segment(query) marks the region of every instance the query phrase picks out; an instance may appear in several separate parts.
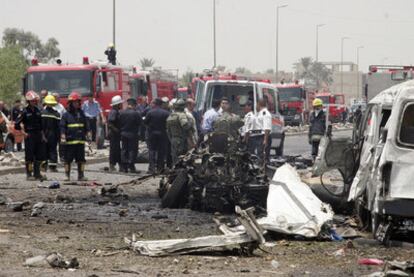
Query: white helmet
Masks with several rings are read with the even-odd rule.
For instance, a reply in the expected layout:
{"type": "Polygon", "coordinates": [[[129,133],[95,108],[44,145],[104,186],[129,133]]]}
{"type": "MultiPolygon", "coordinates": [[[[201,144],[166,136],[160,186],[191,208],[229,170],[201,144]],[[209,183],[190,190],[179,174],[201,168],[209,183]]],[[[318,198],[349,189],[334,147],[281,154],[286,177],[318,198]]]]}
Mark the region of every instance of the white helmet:
{"type": "Polygon", "coordinates": [[[125,101],[123,101],[121,96],[117,95],[113,97],[112,96],[111,105],[111,106],[115,106],[116,105],[121,104],[125,101]]]}

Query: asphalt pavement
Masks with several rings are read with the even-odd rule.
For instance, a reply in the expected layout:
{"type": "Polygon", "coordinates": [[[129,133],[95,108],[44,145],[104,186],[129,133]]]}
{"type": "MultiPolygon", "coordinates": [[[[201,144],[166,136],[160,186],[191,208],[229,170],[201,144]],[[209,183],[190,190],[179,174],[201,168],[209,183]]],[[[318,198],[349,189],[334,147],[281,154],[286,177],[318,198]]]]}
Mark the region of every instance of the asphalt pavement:
{"type": "MultiPolygon", "coordinates": [[[[308,142],[308,134],[299,134],[301,135],[287,136],[286,135],[284,147],[284,154],[287,155],[306,155],[306,154],[310,155],[311,153],[311,147],[309,143],[308,142]]],[[[351,137],[353,131],[349,130],[345,130],[343,131],[335,131],[332,136],[342,136],[340,137],[346,136],[351,137]]]]}

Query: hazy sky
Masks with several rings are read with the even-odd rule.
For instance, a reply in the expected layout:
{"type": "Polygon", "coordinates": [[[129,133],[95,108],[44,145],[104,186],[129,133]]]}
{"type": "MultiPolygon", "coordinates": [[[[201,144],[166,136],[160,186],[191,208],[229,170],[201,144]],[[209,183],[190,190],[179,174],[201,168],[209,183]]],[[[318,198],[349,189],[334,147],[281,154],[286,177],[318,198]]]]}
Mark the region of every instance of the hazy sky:
{"type": "MultiPolygon", "coordinates": [[[[246,67],[254,71],[261,71],[275,67],[275,47],[276,3],[289,5],[280,11],[279,56],[279,70],[291,70],[293,63],[303,56],[315,56],[315,26],[322,23],[327,25],[320,28],[319,53],[319,61],[340,61],[340,41],[343,36],[351,37],[344,44],[344,61],[356,61],[356,47],[363,45],[365,48],[360,50],[360,65],[365,72],[370,64],[414,64],[414,18],[412,14],[414,10],[414,1],[410,0],[287,0],[283,1],[265,0],[217,0],[217,63],[233,69],[240,66],[246,67]]],[[[117,0],[117,38],[118,60],[125,65],[136,64],[141,57],[155,58],[157,65],[166,68],[178,68],[182,72],[188,69],[199,71],[211,67],[213,63],[212,20],[212,0],[117,0]]],[[[88,56],[92,59],[105,59],[103,51],[112,39],[112,0],[0,0],[0,31],[7,27],[17,27],[37,33],[43,41],[52,36],[60,41],[61,57],[64,62],[81,62],[83,56],[88,56]]]]}

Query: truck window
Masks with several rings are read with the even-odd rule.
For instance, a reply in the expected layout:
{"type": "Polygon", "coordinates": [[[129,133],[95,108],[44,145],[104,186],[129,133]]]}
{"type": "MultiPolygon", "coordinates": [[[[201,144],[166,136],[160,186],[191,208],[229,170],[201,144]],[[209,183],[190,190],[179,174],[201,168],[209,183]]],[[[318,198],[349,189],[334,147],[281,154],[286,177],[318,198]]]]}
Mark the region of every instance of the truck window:
{"type": "Polygon", "coordinates": [[[195,85],[195,96],[196,106],[196,110],[200,110],[202,109],[203,95],[205,84],[204,82],[198,81],[197,81],[195,85]]]}
{"type": "Polygon", "coordinates": [[[399,142],[403,145],[410,147],[414,147],[414,104],[407,104],[405,108],[403,114],[400,130],[399,135],[399,142]]]}
{"type": "Polygon", "coordinates": [[[102,91],[105,92],[110,92],[117,91],[119,87],[119,76],[118,72],[114,71],[108,71],[104,72],[106,74],[106,78],[104,78],[103,87],[102,91]]]}
{"type": "Polygon", "coordinates": [[[275,91],[272,89],[266,88],[264,88],[262,89],[263,97],[267,103],[268,109],[270,113],[276,113],[276,104],[277,102],[275,98],[275,91]]]}

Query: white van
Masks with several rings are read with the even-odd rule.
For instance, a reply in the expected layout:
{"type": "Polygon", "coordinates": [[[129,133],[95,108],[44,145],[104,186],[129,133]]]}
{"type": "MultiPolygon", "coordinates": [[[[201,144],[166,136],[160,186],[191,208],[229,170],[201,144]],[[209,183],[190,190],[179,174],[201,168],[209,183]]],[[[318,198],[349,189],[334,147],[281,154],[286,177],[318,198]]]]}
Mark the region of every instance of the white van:
{"type": "Polygon", "coordinates": [[[250,100],[254,103],[255,112],[258,100],[264,98],[267,100],[269,112],[272,114],[272,133],[271,131],[272,143],[271,148],[276,151],[276,155],[281,156],[283,155],[283,151],[285,135],[284,130],[284,122],[283,117],[279,112],[279,103],[277,95],[277,89],[271,84],[263,82],[240,80],[212,80],[208,81],[199,81],[197,87],[195,95],[196,106],[196,110],[203,114],[210,108],[214,99],[220,99],[224,97],[228,98],[231,106],[232,112],[243,118],[244,116],[243,106],[250,100]]]}
{"type": "Polygon", "coordinates": [[[394,86],[380,93],[370,101],[359,125],[354,128],[352,139],[337,138],[330,136],[324,137],[321,143],[320,150],[313,169],[315,175],[320,175],[329,170],[338,169],[342,174],[344,181],[344,195],[348,201],[355,201],[356,210],[363,224],[370,228],[376,238],[384,242],[388,240],[393,231],[400,228],[405,228],[414,223],[414,110],[414,81],[407,82],[394,86]]]}

